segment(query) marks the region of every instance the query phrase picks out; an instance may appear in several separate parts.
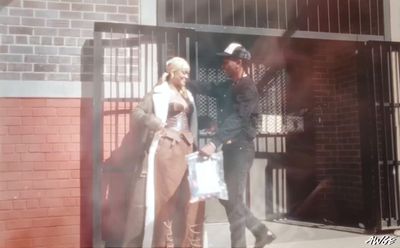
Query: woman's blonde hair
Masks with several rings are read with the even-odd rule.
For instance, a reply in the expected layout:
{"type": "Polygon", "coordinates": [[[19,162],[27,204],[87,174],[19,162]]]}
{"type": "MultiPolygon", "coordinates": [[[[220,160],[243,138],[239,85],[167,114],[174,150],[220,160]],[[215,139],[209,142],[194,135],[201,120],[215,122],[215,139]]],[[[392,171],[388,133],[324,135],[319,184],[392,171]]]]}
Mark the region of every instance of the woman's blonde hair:
{"type": "Polygon", "coordinates": [[[190,71],[190,66],[188,62],[184,59],[180,57],[173,57],[166,62],[166,72],[169,73],[177,71],[190,71]]]}
{"type": "MultiPolygon", "coordinates": [[[[185,71],[189,72],[190,70],[190,66],[188,62],[184,59],[180,57],[174,57],[166,61],[166,72],[164,73],[163,74],[160,80],[160,83],[166,81],[167,81],[171,78],[172,74],[178,71],[180,71],[185,72],[185,71]]],[[[187,94],[185,86],[180,89],[180,93],[186,98],[187,98],[187,94]]]]}

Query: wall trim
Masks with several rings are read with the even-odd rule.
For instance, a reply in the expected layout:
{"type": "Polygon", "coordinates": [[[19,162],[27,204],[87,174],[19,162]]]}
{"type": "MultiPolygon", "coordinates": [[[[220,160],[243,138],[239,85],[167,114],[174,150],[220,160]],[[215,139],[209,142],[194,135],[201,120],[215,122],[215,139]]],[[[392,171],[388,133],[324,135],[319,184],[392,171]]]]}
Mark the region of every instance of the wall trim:
{"type": "Polygon", "coordinates": [[[44,81],[28,80],[24,81],[14,80],[0,80],[0,97],[5,98],[72,98],[91,98],[93,94],[92,93],[92,82],[70,81],[44,81]]]}

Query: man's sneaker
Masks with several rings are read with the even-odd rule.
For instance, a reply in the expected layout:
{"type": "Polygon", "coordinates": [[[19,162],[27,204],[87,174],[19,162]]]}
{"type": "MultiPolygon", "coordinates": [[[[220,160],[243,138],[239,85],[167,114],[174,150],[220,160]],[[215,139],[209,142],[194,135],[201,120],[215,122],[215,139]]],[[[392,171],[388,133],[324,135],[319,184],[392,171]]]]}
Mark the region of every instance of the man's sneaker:
{"type": "Polygon", "coordinates": [[[255,235],[255,244],[254,248],[262,248],[266,245],[269,244],[276,239],[276,235],[269,230],[267,228],[266,231],[261,233],[262,234],[255,235]]]}

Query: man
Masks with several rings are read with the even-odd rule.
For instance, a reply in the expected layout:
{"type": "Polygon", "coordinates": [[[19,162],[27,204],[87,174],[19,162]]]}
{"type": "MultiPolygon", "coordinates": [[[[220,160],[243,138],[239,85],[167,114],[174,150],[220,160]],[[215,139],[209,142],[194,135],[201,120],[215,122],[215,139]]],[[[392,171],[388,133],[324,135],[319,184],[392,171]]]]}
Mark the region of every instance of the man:
{"type": "Polygon", "coordinates": [[[218,83],[192,81],[188,85],[189,89],[195,93],[208,95],[216,98],[218,110],[218,129],[211,141],[201,148],[200,152],[208,156],[215,152],[221,144],[224,156],[224,166],[225,180],[227,185],[229,200],[220,200],[225,209],[230,226],[231,238],[231,247],[246,247],[245,227],[246,227],[252,232],[256,239],[255,248],[263,247],[267,244],[271,243],[276,237],[272,232],[253,215],[244,203],[244,192],[246,185],[246,179],[254,158],[254,145],[253,140],[256,135],[256,119],[258,115],[258,94],[256,86],[254,82],[246,71],[247,66],[251,58],[251,54],[241,44],[235,43],[230,43],[223,53],[216,54],[223,57],[223,61],[222,68],[230,80],[218,83]]]}

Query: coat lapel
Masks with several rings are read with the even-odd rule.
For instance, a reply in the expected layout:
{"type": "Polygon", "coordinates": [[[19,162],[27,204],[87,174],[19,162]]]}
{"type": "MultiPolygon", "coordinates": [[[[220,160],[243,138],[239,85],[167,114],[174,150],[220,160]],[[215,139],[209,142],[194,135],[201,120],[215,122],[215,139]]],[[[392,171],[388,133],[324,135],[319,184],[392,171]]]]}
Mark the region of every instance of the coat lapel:
{"type": "Polygon", "coordinates": [[[158,85],[154,88],[153,98],[153,102],[155,115],[159,118],[165,123],[167,119],[169,101],[170,99],[170,90],[167,82],[163,82],[162,84],[158,85]]]}

